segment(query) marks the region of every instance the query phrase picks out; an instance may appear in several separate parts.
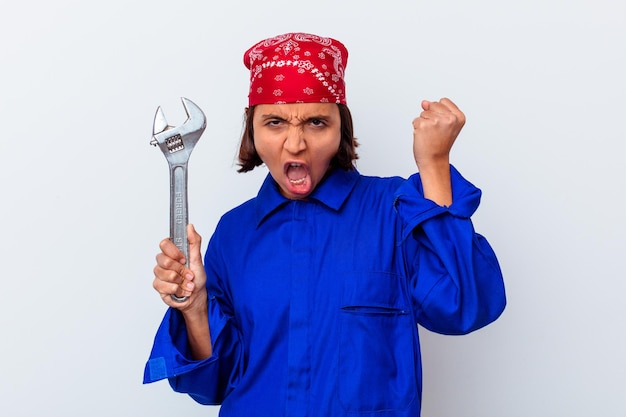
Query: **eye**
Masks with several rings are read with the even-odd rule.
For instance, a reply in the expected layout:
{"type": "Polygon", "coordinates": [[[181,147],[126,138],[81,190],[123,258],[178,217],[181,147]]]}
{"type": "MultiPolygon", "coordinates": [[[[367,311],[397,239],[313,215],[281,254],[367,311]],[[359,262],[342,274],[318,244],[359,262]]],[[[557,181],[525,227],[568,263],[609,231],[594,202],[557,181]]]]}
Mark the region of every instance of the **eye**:
{"type": "Polygon", "coordinates": [[[275,126],[279,126],[281,125],[283,121],[280,119],[268,119],[266,122],[266,126],[274,127],[275,126]]]}
{"type": "Polygon", "coordinates": [[[310,119],[309,123],[313,126],[320,127],[325,126],[326,124],[324,120],[317,118],[312,118],[314,119],[310,119]]]}

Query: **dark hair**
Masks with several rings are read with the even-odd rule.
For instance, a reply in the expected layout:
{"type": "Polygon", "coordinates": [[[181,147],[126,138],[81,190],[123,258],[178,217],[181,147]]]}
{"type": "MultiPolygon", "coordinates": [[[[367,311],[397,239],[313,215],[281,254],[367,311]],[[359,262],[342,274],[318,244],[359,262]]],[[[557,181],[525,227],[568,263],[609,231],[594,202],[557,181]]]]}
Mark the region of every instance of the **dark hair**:
{"type": "MultiPolygon", "coordinates": [[[[352,116],[348,107],[343,104],[337,104],[339,109],[341,126],[341,139],[338,151],[331,161],[331,166],[343,169],[347,171],[355,169],[353,163],[358,157],[356,150],[358,143],[354,135],[352,116]]],[[[240,167],[237,172],[243,173],[250,171],[263,163],[256,150],[254,143],[253,120],[255,106],[252,106],[247,109],[245,114],[244,129],[241,141],[238,158],[240,167]]]]}

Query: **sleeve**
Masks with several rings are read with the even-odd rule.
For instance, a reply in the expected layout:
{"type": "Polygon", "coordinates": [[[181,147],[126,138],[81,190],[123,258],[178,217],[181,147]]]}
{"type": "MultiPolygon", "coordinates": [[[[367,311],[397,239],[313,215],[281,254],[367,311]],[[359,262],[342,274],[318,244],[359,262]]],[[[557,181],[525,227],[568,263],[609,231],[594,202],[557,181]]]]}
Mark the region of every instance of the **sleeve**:
{"type": "Polygon", "coordinates": [[[434,332],[451,335],[468,333],[487,325],[497,319],[504,309],[506,302],[503,278],[496,255],[485,238],[475,232],[470,217],[479,206],[481,191],[463,178],[457,170],[451,166],[453,201],[450,207],[440,206],[424,197],[419,174],[412,175],[397,191],[395,197],[395,206],[400,218],[402,245],[413,299],[415,319],[420,325],[434,332]]]}
{"type": "Polygon", "coordinates": [[[197,402],[208,405],[216,405],[221,403],[237,384],[240,376],[241,350],[241,338],[232,316],[226,313],[227,309],[220,306],[221,295],[215,284],[216,271],[210,255],[211,243],[205,257],[205,268],[207,272],[208,312],[213,350],[213,356],[199,361],[191,359],[184,319],[178,310],[169,308],[156,334],[152,350],[144,371],[144,384],[153,382],[167,378],[174,391],[188,394],[197,402]]]}

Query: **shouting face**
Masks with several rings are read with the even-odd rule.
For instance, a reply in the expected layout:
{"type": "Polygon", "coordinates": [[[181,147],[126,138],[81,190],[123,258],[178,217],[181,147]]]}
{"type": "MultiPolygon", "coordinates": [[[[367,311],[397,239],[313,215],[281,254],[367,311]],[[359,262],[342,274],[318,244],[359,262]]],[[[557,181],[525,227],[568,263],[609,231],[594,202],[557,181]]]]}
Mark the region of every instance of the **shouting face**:
{"type": "Polygon", "coordinates": [[[341,137],[341,121],[338,105],[330,103],[293,103],[291,104],[264,104],[256,106],[253,117],[254,141],[255,147],[261,159],[269,169],[270,173],[279,186],[282,194],[289,199],[303,199],[308,197],[328,172],[332,158],[338,153],[341,137]]]}

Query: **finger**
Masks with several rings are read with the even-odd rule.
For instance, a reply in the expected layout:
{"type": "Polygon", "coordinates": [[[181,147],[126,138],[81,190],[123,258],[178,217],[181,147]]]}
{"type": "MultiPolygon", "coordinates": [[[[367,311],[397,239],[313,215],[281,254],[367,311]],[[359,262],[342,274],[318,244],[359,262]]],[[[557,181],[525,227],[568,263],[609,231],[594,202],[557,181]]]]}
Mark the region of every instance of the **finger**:
{"type": "Polygon", "coordinates": [[[182,266],[178,269],[164,268],[159,265],[156,265],[153,270],[155,277],[167,283],[174,283],[179,284],[185,279],[191,280],[193,274],[187,272],[184,266],[182,266]]]}
{"type": "MultiPolygon", "coordinates": [[[[436,123],[441,121],[445,125],[451,124],[461,128],[464,126],[466,120],[463,112],[450,100],[446,98],[443,98],[439,101],[433,102],[429,102],[429,109],[424,111],[420,114],[420,118],[424,120],[431,120],[436,123]]],[[[416,127],[415,122],[414,125],[416,127]]]]}
{"type": "Polygon", "coordinates": [[[162,281],[164,286],[170,286],[175,285],[187,291],[193,291],[195,287],[193,281],[195,277],[193,271],[183,265],[177,270],[163,269],[158,266],[154,268],[154,272],[156,279],[162,281]]]}
{"type": "Polygon", "coordinates": [[[180,291],[180,285],[183,283],[172,282],[166,281],[160,278],[155,276],[153,283],[153,288],[162,295],[169,294],[175,294],[180,291]]]}
{"type": "Polygon", "coordinates": [[[430,101],[424,100],[422,103],[422,107],[425,112],[431,111],[437,113],[446,113],[450,112],[455,113],[459,113],[460,111],[458,107],[448,98],[443,98],[438,101],[430,101]],[[427,105],[424,104],[427,103],[427,105]]]}
{"type": "Polygon", "coordinates": [[[452,113],[456,116],[457,120],[463,124],[465,123],[465,115],[453,101],[447,98],[442,98],[439,102],[440,105],[448,111],[452,113]]]}
{"type": "Polygon", "coordinates": [[[179,297],[183,297],[192,295],[193,289],[193,283],[186,280],[183,280],[176,288],[172,293],[179,297]]]}
{"type": "Polygon", "coordinates": [[[449,114],[450,110],[446,106],[439,102],[434,101],[422,100],[421,105],[423,110],[418,117],[424,120],[434,119],[443,114],[449,114]]]}
{"type": "Polygon", "coordinates": [[[158,276],[155,276],[153,283],[154,289],[161,294],[161,296],[173,294],[177,295],[178,297],[189,296],[194,291],[195,285],[191,282],[189,280],[180,278],[169,281],[170,280],[165,280],[158,276]]]}
{"type": "MultiPolygon", "coordinates": [[[[438,112],[436,109],[433,102],[430,102],[429,109],[422,111],[418,117],[413,120],[413,127],[415,128],[427,126],[431,124],[439,118],[440,118],[443,113],[439,110],[438,112]]],[[[448,111],[446,114],[450,114],[448,111]]]]}
{"type": "Polygon", "coordinates": [[[184,264],[186,260],[185,259],[183,254],[179,248],[168,238],[164,238],[159,244],[159,247],[163,253],[173,259],[177,260],[181,263],[184,264]]]}
{"type": "Polygon", "coordinates": [[[451,100],[448,98],[443,97],[438,102],[449,110],[456,113],[456,112],[460,112],[460,110],[456,104],[451,100]]]}
{"type": "Polygon", "coordinates": [[[155,272],[157,267],[168,271],[173,271],[179,275],[184,276],[187,272],[184,264],[172,258],[165,254],[166,253],[161,252],[156,255],[156,260],[157,264],[155,268],[155,272]]]}
{"type": "Polygon", "coordinates": [[[414,130],[423,129],[427,128],[437,121],[438,114],[430,110],[428,111],[424,111],[416,118],[412,122],[414,130]]]}
{"type": "MultiPolygon", "coordinates": [[[[424,112],[430,112],[436,114],[446,114],[454,112],[452,111],[452,107],[449,107],[446,102],[437,101],[433,101],[435,102],[430,102],[429,109],[424,112]]],[[[453,102],[451,106],[454,106],[453,102]]]]}
{"type": "MultiPolygon", "coordinates": [[[[170,294],[172,294],[179,298],[187,297],[191,296],[192,292],[193,292],[194,284],[187,279],[188,278],[183,278],[181,282],[176,287],[171,290],[170,294]]],[[[180,305],[180,302],[176,302],[177,305],[180,305]]]]}

